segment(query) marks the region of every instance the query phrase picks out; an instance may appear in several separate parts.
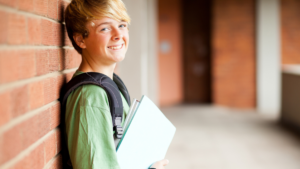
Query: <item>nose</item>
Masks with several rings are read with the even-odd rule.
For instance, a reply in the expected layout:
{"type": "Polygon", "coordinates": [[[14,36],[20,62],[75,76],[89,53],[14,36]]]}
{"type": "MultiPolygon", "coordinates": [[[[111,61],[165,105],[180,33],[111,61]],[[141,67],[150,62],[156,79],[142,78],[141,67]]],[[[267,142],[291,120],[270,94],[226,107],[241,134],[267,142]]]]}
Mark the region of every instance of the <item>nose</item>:
{"type": "Polygon", "coordinates": [[[116,30],[115,28],[114,33],[112,37],[112,40],[116,41],[120,41],[118,40],[122,39],[123,36],[121,31],[117,29],[116,30]]]}

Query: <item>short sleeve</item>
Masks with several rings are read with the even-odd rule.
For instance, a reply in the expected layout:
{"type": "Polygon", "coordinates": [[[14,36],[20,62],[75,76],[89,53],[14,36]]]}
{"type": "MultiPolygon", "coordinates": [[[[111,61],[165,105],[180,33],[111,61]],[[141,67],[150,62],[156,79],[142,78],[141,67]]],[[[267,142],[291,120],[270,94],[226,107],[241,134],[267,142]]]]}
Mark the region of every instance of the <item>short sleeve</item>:
{"type": "Polygon", "coordinates": [[[103,89],[94,85],[85,85],[75,90],[68,98],[67,103],[65,119],[66,126],[67,140],[68,148],[72,164],[74,169],[120,169],[118,162],[115,148],[113,135],[112,120],[109,108],[107,95],[103,89]]]}
{"type": "Polygon", "coordinates": [[[81,106],[79,114],[79,123],[73,131],[75,136],[73,140],[68,140],[72,142],[72,147],[69,147],[69,150],[71,161],[75,169],[97,169],[101,168],[114,169],[119,169],[113,138],[113,132],[112,128],[107,126],[112,126],[110,112],[97,107],[81,106]]]}

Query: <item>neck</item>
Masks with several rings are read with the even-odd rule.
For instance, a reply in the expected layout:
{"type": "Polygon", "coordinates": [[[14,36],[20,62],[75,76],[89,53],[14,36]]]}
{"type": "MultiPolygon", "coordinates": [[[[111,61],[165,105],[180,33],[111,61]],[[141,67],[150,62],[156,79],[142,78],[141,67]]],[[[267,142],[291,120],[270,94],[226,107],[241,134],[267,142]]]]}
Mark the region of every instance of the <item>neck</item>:
{"type": "Polygon", "coordinates": [[[99,61],[92,60],[92,59],[83,55],[82,56],[82,61],[78,69],[79,71],[86,72],[96,72],[104,74],[112,79],[113,79],[113,75],[116,64],[117,63],[109,64],[104,64],[99,61]]]}

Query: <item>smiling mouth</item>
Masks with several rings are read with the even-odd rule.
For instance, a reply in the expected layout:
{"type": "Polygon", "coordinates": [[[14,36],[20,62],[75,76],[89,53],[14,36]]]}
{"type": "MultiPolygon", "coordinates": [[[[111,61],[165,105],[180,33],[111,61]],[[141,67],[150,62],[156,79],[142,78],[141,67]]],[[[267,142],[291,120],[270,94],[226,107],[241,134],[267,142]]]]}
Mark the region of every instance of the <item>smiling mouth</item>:
{"type": "Polygon", "coordinates": [[[123,46],[123,44],[118,45],[108,46],[108,48],[114,50],[118,50],[122,48],[123,46]]]}

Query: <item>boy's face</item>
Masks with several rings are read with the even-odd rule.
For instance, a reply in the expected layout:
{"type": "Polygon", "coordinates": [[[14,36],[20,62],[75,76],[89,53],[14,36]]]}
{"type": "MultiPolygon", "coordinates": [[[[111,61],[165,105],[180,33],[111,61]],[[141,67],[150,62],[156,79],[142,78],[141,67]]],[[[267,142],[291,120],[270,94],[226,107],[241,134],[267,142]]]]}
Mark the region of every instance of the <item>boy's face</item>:
{"type": "Polygon", "coordinates": [[[92,22],[88,22],[86,26],[89,31],[89,34],[87,38],[83,39],[84,43],[83,50],[82,54],[92,58],[96,62],[100,62],[106,65],[110,65],[123,60],[125,57],[129,42],[128,26],[127,22],[120,22],[110,18],[104,18],[97,20],[93,20],[92,22]]]}

